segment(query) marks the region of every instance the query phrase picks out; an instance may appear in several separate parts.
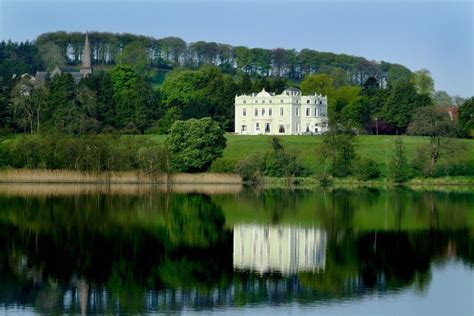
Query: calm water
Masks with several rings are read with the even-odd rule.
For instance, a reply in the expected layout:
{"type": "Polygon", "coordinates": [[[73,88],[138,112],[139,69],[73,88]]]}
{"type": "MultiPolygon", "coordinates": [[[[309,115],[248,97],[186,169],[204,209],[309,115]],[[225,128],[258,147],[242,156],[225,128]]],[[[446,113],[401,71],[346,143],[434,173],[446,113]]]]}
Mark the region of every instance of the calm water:
{"type": "Polygon", "coordinates": [[[430,314],[473,314],[474,262],[474,188],[444,191],[401,189],[377,189],[257,190],[234,187],[201,187],[155,188],[131,186],[0,185],[0,314],[85,314],[182,312],[186,313],[267,314],[430,314]]]}

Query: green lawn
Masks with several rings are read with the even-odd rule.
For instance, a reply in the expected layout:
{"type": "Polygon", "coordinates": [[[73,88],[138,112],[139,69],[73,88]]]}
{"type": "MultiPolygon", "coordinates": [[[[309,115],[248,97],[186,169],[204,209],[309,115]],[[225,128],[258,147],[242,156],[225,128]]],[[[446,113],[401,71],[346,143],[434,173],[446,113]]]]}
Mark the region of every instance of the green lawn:
{"type": "MultiPolygon", "coordinates": [[[[256,154],[263,154],[271,150],[270,140],[272,136],[254,136],[232,135],[226,135],[227,141],[227,145],[223,157],[216,160],[211,168],[212,171],[221,171],[223,166],[235,165],[240,160],[256,154]]],[[[372,135],[368,136],[356,136],[356,151],[361,156],[371,158],[378,162],[383,175],[386,175],[385,160],[390,158],[394,149],[394,143],[397,136],[385,136],[387,135],[375,136],[372,135]]],[[[297,153],[307,168],[312,171],[318,171],[322,170],[318,148],[322,140],[322,136],[311,136],[301,135],[299,136],[281,136],[282,143],[287,149],[297,153]]],[[[411,161],[419,145],[428,143],[429,139],[426,137],[402,136],[402,140],[406,146],[408,159],[411,161]]],[[[470,161],[471,170],[474,170],[474,140],[463,139],[459,141],[466,143],[468,150],[466,154],[470,161]]],[[[153,135],[151,138],[159,142],[164,142],[164,135],[153,135]]]]}

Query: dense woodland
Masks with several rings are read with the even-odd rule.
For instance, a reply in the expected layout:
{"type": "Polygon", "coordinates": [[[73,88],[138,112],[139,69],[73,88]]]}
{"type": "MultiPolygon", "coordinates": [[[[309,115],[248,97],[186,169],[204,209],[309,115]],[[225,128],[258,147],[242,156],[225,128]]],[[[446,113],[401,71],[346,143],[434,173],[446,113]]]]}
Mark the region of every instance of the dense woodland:
{"type": "Polygon", "coordinates": [[[224,130],[233,131],[234,95],[241,93],[257,92],[263,88],[278,93],[286,87],[299,87],[304,94],[321,93],[329,97],[329,113],[331,125],[348,127],[358,133],[403,134],[419,108],[435,106],[439,108],[455,105],[459,107],[460,120],[456,135],[469,136],[474,126],[472,99],[464,102],[462,98],[449,96],[446,92],[434,90],[434,83],[428,70],[411,71],[402,65],[367,60],[361,57],[322,52],[306,49],[300,51],[278,48],[269,50],[201,41],[190,43],[175,37],[159,39],[129,34],[89,32],[94,70],[94,75],[76,84],[68,73],[47,80],[46,84],[39,86],[22,74],[34,74],[38,70],[50,70],[57,66],[76,70],[80,66],[84,39],[83,33],[54,32],[42,34],[33,42],[16,43],[0,42],[0,130],[6,133],[16,132],[41,133],[52,131],[76,135],[95,133],[114,132],[133,134],[146,133],[166,133],[176,120],[193,118],[212,117],[224,130]]]}

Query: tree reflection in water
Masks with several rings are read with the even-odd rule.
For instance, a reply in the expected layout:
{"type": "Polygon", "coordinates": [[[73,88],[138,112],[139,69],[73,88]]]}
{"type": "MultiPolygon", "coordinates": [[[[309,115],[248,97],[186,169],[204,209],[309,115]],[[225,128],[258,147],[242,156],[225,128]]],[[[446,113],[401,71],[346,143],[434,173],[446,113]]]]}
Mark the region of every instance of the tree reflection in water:
{"type": "Polygon", "coordinates": [[[474,253],[472,214],[474,199],[472,193],[440,193],[403,190],[351,190],[294,191],[273,190],[259,192],[245,191],[239,194],[211,196],[199,194],[152,193],[143,196],[95,194],[55,197],[40,197],[0,196],[0,304],[7,306],[32,306],[40,313],[88,313],[170,311],[186,308],[205,309],[222,306],[239,306],[250,304],[336,302],[341,299],[356,299],[364,294],[399,291],[412,286],[422,292],[430,285],[432,262],[445,262],[452,257],[462,261],[472,269],[474,253]],[[262,252],[259,261],[250,260],[255,245],[255,254],[262,252]],[[243,245],[250,250],[250,257],[242,257],[243,245]],[[248,237],[258,235],[259,241],[248,237]]]}

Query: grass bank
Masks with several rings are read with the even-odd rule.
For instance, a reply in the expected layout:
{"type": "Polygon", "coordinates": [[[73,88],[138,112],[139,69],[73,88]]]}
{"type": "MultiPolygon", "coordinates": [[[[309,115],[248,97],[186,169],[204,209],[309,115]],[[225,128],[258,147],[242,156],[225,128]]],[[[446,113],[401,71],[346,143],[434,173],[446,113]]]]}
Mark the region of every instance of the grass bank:
{"type": "MultiPolygon", "coordinates": [[[[222,157],[215,160],[211,167],[211,172],[227,172],[231,171],[238,161],[256,155],[263,155],[271,150],[270,136],[261,135],[257,136],[235,135],[226,135],[227,141],[227,145],[222,157]]],[[[360,156],[370,158],[376,161],[381,172],[381,178],[387,177],[387,165],[394,153],[396,136],[390,135],[362,135],[355,138],[356,153],[360,156]]],[[[323,164],[320,153],[318,149],[323,139],[322,136],[299,135],[297,136],[280,136],[283,145],[289,150],[297,154],[305,167],[310,173],[321,173],[323,170],[323,164]]],[[[428,137],[409,136],[401,136],[406,149],[406,153],[409,163],[413,160],[419,146],[430,143],[428,137]]],[[[467,149],[465,154],[469,160],[468,167],[469,173],[464,176],[474,176],[474,140],[466,139],[458,140],[465,145],[467,149]]],[[[132,136],[134,137],[147,137],[159,143],[164,142],[165,136],[161,135],[132,136]]],[[[416,181],[429,181],[431,179],[417,179],[416,181]]],[[[350,178],[343,181],[353,181],[350,178]]],[[[455,179],[456,182],[461,179],[455,179]]],[[[432,181],[439,181],[435,179],[432,181]]]]}

